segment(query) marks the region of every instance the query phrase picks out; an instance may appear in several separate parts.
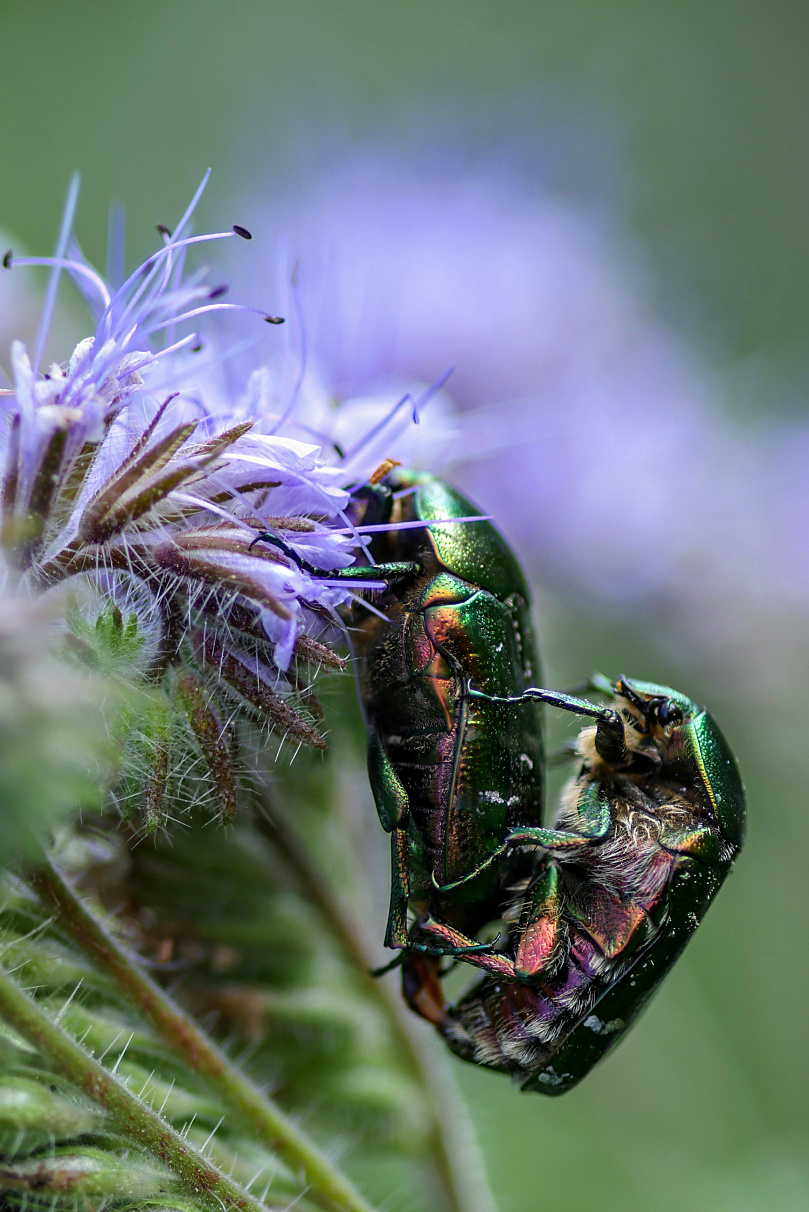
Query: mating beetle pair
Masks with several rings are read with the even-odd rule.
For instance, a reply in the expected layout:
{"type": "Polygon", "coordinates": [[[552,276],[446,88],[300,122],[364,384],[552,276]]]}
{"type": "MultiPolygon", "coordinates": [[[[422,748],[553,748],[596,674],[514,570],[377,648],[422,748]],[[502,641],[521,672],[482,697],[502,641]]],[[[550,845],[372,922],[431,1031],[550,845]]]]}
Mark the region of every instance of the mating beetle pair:
{"type": "Polygon", "coordinates": [[[436,1025],[453,1051],[469,1061],[511,1073],[526,1088],[558,1095],[576,1084],[631,1025],[697,926],[743,843],[744,793],[734,758],[712,717],[678,692],[651,683],[594,678],[589,688],[608,700],[606,706],[535,687],[538,671],[526,582],[511,550],[489,521],[456,523],[479,512],[450,486],[425,474],[396,472],[382,485],[355,494],[357,516],[391,524],[371,545],[375,571],[389,586],[378,602],[386,616],[362,619],[359,634],[363,695],[369,728],[369,775],[380,819],[392,839],[392,879],[386,945],[401,952],[405,996],[411,1007],[436,1025]],[[578,771],[565,790],[553,829],[543,826],[544,754],[541,733],[541,702],[593,720],[579,735],[576,748],[578,771]],[[445,1006],[440,977],[443,962],[461,961],[482,970],[484,976],[455,1006],[445,1006]],[[483,928],[502,921],[506,936],[489,943],[478,941],[483,928]]]}

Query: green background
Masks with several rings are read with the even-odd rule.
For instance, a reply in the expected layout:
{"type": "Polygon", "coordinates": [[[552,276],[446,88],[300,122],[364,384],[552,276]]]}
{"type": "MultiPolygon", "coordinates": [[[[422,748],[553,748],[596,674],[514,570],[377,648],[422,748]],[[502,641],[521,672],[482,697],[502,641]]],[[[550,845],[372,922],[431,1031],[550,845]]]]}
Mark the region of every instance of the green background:
{"type": "MultiPolygon", "coordinates": [[[[805,413],[809,390],[809,160],[807,146],[809,7],[798,3],[630,3],[407,0],[192,3],[4,3],[0,14],[0,226],[34,252],[52,247],[68,176],[78,167],[84,176],[78,231],[89,257],[103,261],[108,203],[125,201],[133,253],[151,250],[156,220],[171,221],[182,209],[209,163],[215,170],[199,221],[218,225],[261,174],[292,183],[306,158],[361,142],[425,149],[453,123],[483,156],[509,138],[571,144],[554,188],[571,199],[601,189],[614,218],[647,259],[658,316],[694,343],[709,370],[727,385],[725,408],[739,427],[805,413]]],[[[777,628],[763,606],[744,613],[744,629],[707,661],[665,645],[665,614],[615,618],[591,604],[564,600],[539,586],[538,609],[549,684],[569,684],[591,666],[667,681],[710,703],[738,752],[750,794],[751,830],[739,868],[660,997],[623,1047],[580,1088],[559,1102],[518,1094],[505,1078],[455,1066],[483,1147],[500,1209],[517,1212],[556,1207],[644,1212],[648,1209],[795,1210],[809,1208],[806,853],[807,651],[804,610],[779,611],[777,628]]],[[[395,1178],[386,1207],[419,1208],[419,1196],[395,1178]]]]}

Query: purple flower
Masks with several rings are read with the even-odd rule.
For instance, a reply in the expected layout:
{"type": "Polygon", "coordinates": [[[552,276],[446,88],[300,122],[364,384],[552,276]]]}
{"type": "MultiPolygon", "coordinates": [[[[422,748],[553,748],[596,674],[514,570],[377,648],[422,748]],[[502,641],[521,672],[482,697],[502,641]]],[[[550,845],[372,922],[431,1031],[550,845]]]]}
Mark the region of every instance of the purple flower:
{"type": "Polygon", "coordinates": [[[111,569],[130,568],[147,577],[168,569],[189,596],[204,599],[220,592],[251,608],[273,646],[276,666],[286,670],[299,632],[318,607],[327,614],[347,596],[342,588],[308,574],[270,550],[249,547],[257,531],[289,525],[292,546],[320,568],[340,568],[352,562],[356,543],[343,512],[348,500],[345,469],[324,463],[318,445],[267,432],[267,419],[255,404],[206,400],[205,367],[200,375],[189,352],[201,339],[188,323],[221,311],[253,312],[258,310],[220,301],[200,273],[184,276],[186,250],[192,244],[235,236],[233,231],[195,237],[184,235],[198,194],[173,234],[114,294],[91,267],[61,247],[54,258],[6,258],[6,268],[42,262],[69,273],[86,286],[97,317],[96,332],[78,345],[66,366],[54,365],[41,376],[20,341],[12,344],[13,389],[0,399],[8,424],[3,439],[3,544],[10,575],[42,588],[97,563],[111,569]],[[339,519],[347,533],[338,533],[332,524],[339,519]]]}
{"type": "MultiPolygon", "coordinates": [[[[618,239],[598,212],[554,198],[503,167],[470,171],[452,161],[424,170],[386,153],[352,159],[311,182],[308,191],[275,208],[298,283],[286,306],[292,321],[284,335],[292,354],[303,345],[294,305],[303,317],[309,366],[339,399],[357,393],[364,384],[434,382],[450,363],[456,367],[447,387],[458,407],[443,401],[454,432],[439,445],[422,444],[419,465],[440,469],[493,514],[537,579],[616,610],[648,611],[654,603],[666,603],[679,628],[726,635],[761,595],[806,596],[805,530],[784,523],[806,513],[804,461],[787,453],[805,442],[803,432],[743,432],[724,415],[720,388],[682,338],[655,319],[643,268],[628,241],[618,239]]],[[[282,284],[274,261],[264,271],[282,284]]],[[[402,458],[393,442],[383,453],[402,458]]]]}
{"type": "MultiPolygon", "coordinates": [[[[375,434],[340,429],[348,458],[321,447],[330,438],[309,425],[292,427],[266,397],[273,384],[259,371],[238,395],[229,388],[226,350],[216,348],[218,333],[206,331],[204,354],[199,326],[228,311],[277,324],[279,319],[255,308],[221,301],[222,288],[210,288],[204,271],[187,271],[186,253],[194,244],[249,235],[243,228],[204,236],[187,235],[198,192],[173,234],[162,231],[163,244],[115,291],[80,256],[70,239],[74,188],[56,254],[51,258],[4,257],[5,274],[28,264],[49,264],[52,276],[34,356],[17,340],[11,350],[12,386],[0,395],[6,422],[0,442],[0,544],[6,585],[19,592],[60,601],[73,642],[92,649],[92,660],[113,675],[137,673],[182,706],[216,784],[223,818],[230,818],[235,800],[235,775],[229,774],[230,720],[240,714],[295,741],[325,748],[315,723],[319,707],[310,692],[310,666],[341,668],[344,662],[327,647],[341,623],[335,610],[352,596],[344,582],[328,574],[352,563],[363,542],[346,511],[352,477],[367,475],[375,434]],[[68,361],[38,372],[59,276],[65,270],[82,287],[95,314],[95,332],[78,345],[68,361]],[[254,539],[268,532],[279,537],[282,547],[254,539]]],[[[150,760],[156,769],[167,726],[153,722],[150,760]]]]}

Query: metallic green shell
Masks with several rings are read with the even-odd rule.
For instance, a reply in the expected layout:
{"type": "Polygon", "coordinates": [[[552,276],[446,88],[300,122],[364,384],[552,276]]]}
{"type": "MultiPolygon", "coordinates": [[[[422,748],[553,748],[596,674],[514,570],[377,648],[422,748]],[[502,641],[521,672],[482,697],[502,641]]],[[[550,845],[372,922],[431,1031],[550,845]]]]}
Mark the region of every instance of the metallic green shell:
{"type": "MultiPolygon", "coordinates": [[[[437,563],[467,582],[485,589],[501,600],[517,593],[526,603],[530,600],[529,589],[523,572],[512,550],[490,521],[430,526],[429,533],[437,563]]],[[[412,516],[421,520],[465,517],[477,515],[481,511],[459,492],[444,482],[425,473],[403,472],[399,471],[388,482],[394,481],[396,490],[412,485],[417,486],[412,501],[412,516]]]]}
{"type": "Polygon", "coordinates": [[[690,723],[697,762],[706,788],[713,802],[718,823],[725,838],[736,847],[741,847],[745,837],[746,827],[745,793],[738,766],[726,739],[713,718],[708,712],[703,711],[690,723]]]}
{"type": "Polygon", "coordinates": [[[687,719],[684,730],[687,735],[683,756],[683,773],[690,777],[699,777],[713,805],[717,820],[724,837],[737,848],[744,842],[746,823],[745,793],[738,766],[728,743],[713,717],[686,696],[664,685],[630,679],[632,687],[643,694],[671,699],[681,707],[687,719]]]}
{"type": "MultiPolygon", "coordinates": [[[[470,930],[500,913],[492,899],[504,876],[497,865],[453,892],[439,895],[434,887],[465,877],[502,845],[510,828],[541,823],[544,767],[540,710],[536,702],[514,707],[465,699],[467,681],[496,696],[518,694],[540,675],[525,579],[514,555],[489,520],[391,532],[380,535],[371,551],[377,563],[412,558],[421,570],[413,582],[399,585],[384,606],[389,621],[367,620],[360,646],[363,657],[362,689],[370,726],[369,773],[380,817],[387,828],[402,820],[402,802],[408,805],[410,898],[431,902],[431,911],[470,930]]],[[[475,516],[480,511],[461,494],[433,476],[397,471],[386,481],[396,495],[412,486],[416,491],[400,498],[393,522],[475,516]]]]}
{"type": "Polygon", "coordinates": [[[696,929],[725,878],[727,867],[708,867],[689,859],[681,859],[668,893],[667,914],[651,945],[641,951],[616,982],[608,986],[583,1019],[573,1028],[547,1062],[522,1084],[522,1089],[554,1096],[563,1094],[578,1084],[605,1055],[617,1046],[651,1000],[696,929]]]}

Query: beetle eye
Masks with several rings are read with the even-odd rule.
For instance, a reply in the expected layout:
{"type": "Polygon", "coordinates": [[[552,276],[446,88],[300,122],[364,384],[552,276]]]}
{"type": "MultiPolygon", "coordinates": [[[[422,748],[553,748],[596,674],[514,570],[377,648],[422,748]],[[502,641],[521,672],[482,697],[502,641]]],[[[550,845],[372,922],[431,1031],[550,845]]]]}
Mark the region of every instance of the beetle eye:
{"type": "Polygon", "coordinates": [[[656,708],[655,713],[660,724],[664,726],[675,723],[681,722],[683,718],[683,713],[681,708],[671,700],[663,700],[656,708]]]}

